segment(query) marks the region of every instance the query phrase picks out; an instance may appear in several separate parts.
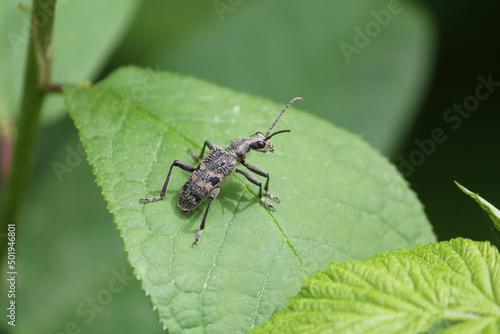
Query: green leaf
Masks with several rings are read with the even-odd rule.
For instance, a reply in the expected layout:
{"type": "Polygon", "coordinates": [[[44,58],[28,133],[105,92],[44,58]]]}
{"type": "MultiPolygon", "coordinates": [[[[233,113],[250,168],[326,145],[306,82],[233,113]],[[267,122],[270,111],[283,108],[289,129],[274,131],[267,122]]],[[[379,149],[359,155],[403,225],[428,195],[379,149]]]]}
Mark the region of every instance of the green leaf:
{"type": "Polygon", "coordinates": [[[332,263],[328,269],[306,279],[305,284],[298,296],[291,298],[291,304],[282,311],[274,315],[271,321],[256,329],[251,333],[289,333],[320,332],[325,330],[336,333],[411,333],[434,332],[438,329],[440,333],[498,333],[500,329],[500,255],[495,247],[486,242],[476,242],[465,239],[455,239],[450,241],[425,245],[418,245],[416,249],[399,251],[376,255],[367,260],[359,262],[352,261],[332,263]]]}
{"type": "Polygon", "coordinates": [[[474,199],[480,206],[488,215],[492,221],[496,229],[500,231],[500,212],[497,208],[481,197],[479,195],[472,192],[455,181],[456,185],[465,193],[474,199]]]}
{"type": "Polygon", "coordinates": [[[240,139],[259,131],[266,131],[288,100],[278,104],[226,89],[193,78],[130,67],[116,71],[101,83],[91,88],[69,85],[64,90],[65,102],[76,125],[97,179],[125,243],[130,262],[164,325],[173,333],[188,329],[201,328],[208,332],[246,332],[269,319],[271,313],[287,304],[286,298],[298,292],[303,278],[327,266],[331,261],[363,258],[374,253],[412,246],[416,242],[433,241],[434,237],[419,202],[392,165],[360,139],[298,109],[300,101],[296,102],[284,115],[274,129],[292,129],[291,133],[273,137],[275,154],[249,153],[248,162],[267,170],[271,175],[270,191],[281,199],[275,212],[268,212],[259,201],[257,187],[238,174],[232,176],[221,188],[220,195],[212,204],[200,245],[193,246],[193,239],[201,221],[206,203],[184,216],[176,206],[177,195],[189,173],[174,168],[166,198],[159,202],[144,204],[139,202],[140,198],[158,195],[172,161],[179,159],[194,164],[187,149],[199,150],[206,139],[224,147],[233,139],[240,139]]]}
{"type": "MultiPolygon", "coordinates": [[[[106,59],[114,49],[128,26],[142,0],[111,0],[107,1],[90,0],[86,1],[57,1],[56,16],[54,28],[54,54],[52,79],[55,83],[72,82],[92,79],[104,65],[106,59]]],[[[18,8],[19,0],[3,0],[0,5],[0,35],[4,37],[0,43],[0,115],[15,115],[18,111],[20,103],[19,98],[21,90],[28,40],[30,14],[18,8]]],[[[44,120],[54,120],[64,115],[61,95],[52,95],[47,98],[44,104],[43,116],[44,120]]],[[[25,3],[28,7],[32,3],[25,3]]]]}

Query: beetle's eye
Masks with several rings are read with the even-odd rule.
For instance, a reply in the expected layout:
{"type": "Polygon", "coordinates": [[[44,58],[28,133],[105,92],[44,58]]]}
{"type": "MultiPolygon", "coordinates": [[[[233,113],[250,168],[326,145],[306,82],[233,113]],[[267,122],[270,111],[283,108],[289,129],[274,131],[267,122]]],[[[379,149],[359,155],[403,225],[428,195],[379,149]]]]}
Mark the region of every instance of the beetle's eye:
{"type": "Polygon", "coordinates": [[[252,147],[254,149],[261,149],[265,147],[266,145],[264,141],[258,141],[254,143],[253,142],[252,147]]]}

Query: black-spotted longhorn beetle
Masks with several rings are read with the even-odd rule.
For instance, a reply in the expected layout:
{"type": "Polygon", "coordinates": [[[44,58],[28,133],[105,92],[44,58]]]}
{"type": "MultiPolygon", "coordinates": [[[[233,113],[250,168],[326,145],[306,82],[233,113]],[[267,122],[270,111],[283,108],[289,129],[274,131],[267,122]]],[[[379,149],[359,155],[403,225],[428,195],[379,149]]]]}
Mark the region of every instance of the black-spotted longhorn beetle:
{"type": "Polygon", "coordinates": [[[290,130],[282,130],[271,133],[273,128],[287,109],[293,102],[302,98],[296,97],[288,103],[265,134],[258,132],[244,139],[231,141],[229,146],[225,149],[221,148],[210,141],[206,140],[199,155],[190,150],[190,155],[196,160],[203,159],[197,168],[183,161],[175,160],[172,164],[167,175],[166,180],[159,196],[140,199],[141,202],[148,203],[157,201],[165,197],[173,167],[175,166],[192,173],[182,188],[180,192],[177,204],[181,211],[186,213],[201,204],[205,198],[209,196],[209,201],[200,226],[193,243],[198,245],[204,228],[211,202],[216,198],[220,191],[219,187],[235,172],[242,174],[251,182],[259,187],[259,198],[267,209],[274,211],[276,209],[264,199],[261,182],[258,178],[246,171],[236,168],[239,162],[252,172],[266,178],[264,189],[267,196],[274,201],[279,202],[280,200],[269,192],[269,173],[260,167],[247,164],[245,160],[251,149],[260,152],[274,152],[272,143],[268,141],[274,136],[281,133],[290,132],[290,130]],[[204,152],[207,146],[211,151],[203,160],[204,152]]]}

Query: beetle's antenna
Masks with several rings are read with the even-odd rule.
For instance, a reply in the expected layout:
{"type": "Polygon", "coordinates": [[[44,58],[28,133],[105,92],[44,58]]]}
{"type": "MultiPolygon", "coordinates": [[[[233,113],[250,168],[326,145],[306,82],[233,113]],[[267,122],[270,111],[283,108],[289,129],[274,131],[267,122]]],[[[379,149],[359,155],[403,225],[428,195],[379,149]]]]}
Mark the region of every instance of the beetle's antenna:
{"type": "Polygon", "coordinates": [[[289,132],[292,130],[281,130],[276,132],[275,132],[270,135],[264,139],[267,141],[268,140],[275,135],[281,133],[289,132]]]}
{"type": "Polygon", "coordinates": [[[279,120],[280,118],[287,109],[294,101],[298,100],[302,100],[302,98],[300,97],[295,97],[288,103],[278,117],[271,126],[268,130],[265,137],[266,137],[266,141],[268,139],[275,134],[283,132],[284,131],[280,131],[275,133],[270,136],[271,132],[273,128],[279,120]]]}

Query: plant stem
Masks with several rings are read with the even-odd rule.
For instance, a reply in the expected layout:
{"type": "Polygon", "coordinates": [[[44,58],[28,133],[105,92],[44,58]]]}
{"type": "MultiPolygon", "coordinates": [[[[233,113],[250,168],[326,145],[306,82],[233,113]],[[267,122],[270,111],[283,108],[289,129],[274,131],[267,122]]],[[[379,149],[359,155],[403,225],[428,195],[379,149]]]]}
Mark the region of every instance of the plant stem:
{"type": "MultiPolygon", "coordinates": [[[[56,0],[33,0],[30,34],[24,83],[21,99],[20,115],[18,121],[18,128],[9,178],[3,196],[3,206],[0,215],[0,233],[6,236],[8,224],[17,224],[18,217],[30,175],[32,162],[38,136],[40,113],[46,92],[45,88],[50,84],[51,63],[52,55],[52,32],[56,0]]],[[[7,243],[5,239],[0,241],[0,262],[6,257],[7,243]]]]}

